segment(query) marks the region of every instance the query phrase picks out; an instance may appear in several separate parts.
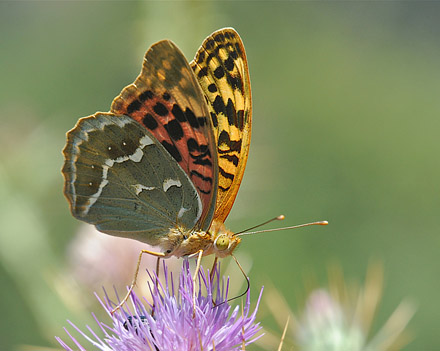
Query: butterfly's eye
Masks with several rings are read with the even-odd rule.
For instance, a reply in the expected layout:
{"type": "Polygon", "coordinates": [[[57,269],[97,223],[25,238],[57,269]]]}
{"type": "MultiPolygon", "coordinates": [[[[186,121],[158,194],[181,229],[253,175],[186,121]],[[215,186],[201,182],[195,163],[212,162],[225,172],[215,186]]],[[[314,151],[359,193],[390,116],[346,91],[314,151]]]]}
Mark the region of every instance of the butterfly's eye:
{"type": "Polygon", "coordinates": [[[214,244],[215,248],[219,251],[221,251],[226,250],[229,246],[229,238],[225,235],[219,235],[215,241],[214,244]]]}

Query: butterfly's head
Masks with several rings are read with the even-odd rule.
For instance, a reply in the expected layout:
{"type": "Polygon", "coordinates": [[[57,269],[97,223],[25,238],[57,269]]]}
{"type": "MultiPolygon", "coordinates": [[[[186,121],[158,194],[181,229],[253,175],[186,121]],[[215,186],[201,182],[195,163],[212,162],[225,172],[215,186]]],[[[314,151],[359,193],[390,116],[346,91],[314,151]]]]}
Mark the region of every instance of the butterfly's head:
{"type": "Polygon", "coordinates": [[[233,252],[240,242],[241,238],[237,237],[230,231],[226,229],[223,223],[218,222],[214,221],[211,226],[208,232],[211,235],[213,243],[212,246],[212,251],[217,257],[222,258],[228,256],[233,252]]]}

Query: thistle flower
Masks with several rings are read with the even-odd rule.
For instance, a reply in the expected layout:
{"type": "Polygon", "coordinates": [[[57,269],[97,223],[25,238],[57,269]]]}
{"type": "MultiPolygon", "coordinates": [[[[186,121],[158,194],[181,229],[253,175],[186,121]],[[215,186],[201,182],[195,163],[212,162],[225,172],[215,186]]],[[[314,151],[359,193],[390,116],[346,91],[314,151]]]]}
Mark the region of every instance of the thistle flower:
{"type": "MultiPolygon", "coordinates": [[[[112,316],[110,312],[116,305],[106,294],[104,300],[98,299],[112,320],[112,327],[100,321],[94,316],[96,322],[104,335],[100,337],[87,325],[89,336],[75,325],[69,321],[72,327],[98,350],[114,351],[177,350],[181,351],[192,350],[242,350],[243,346],[251,343],[258,339],[263,334],[257,335],[261,328],[255,321],[256,313],[261,296],[262,289],[254,312],[250,312],[250,293],[247,293],[245,305],[241,314],[237,305],[233,310],[227,301],[229,281],[220,280],[219,270],[216,266],[214,277],[211,282],[201,267],[198,275],[199,281],[195,307],[195,316],[192,296],[194,287],[188,261],[185,260],[179,276],[179,283],[176,290],[172,277],[164,263],[165,280],[163,285],[154,276],[150,274],[151,283],[149,283],[152,296],[152,303],[144,302],[133,293],[131,295],[131,308],[125,305],[112,316]]],[[[78,340],[65,329],[66,332],[80,350],[85,350],[78,340]]],[[[55,337],[65,350],[74,351],[61,338],[55,337]]]]}
{"type": "MultiPolygon", "coordinates": [[[[343,276],[339,269],[333,271],[329,278],[330,283],[328,288],[316,288],[309,295],[302,312],[296,317],[290,311],[291,329],[293,336],[293,343],[298,351],[376,351],[399,350],[409,341],[404,330],[415,312],[414,306],[407,301],[402,301],[381,329],[374,335],[370,335],[371,326],[382,295],[383,271],[380,265],[370,266],[368,271],[365,286],[361,288],[345,284],[343,276]]],[[[289,311],[287,304],[281,296],[275,291],[270,291],[265,295],[274,316],[280,318],[280,311],[289,311]]]]}

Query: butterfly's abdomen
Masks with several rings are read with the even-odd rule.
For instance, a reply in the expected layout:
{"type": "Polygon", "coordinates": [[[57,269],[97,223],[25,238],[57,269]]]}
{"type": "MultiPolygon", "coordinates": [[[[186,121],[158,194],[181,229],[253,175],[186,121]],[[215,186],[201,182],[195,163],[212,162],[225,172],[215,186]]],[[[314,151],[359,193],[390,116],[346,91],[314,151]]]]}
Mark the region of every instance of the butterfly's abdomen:
{"type": "Polygon", "coordinates": [[[212,238],[207,232],[202,231],[196,232],[195,231],[188,233],[187,238],[180,243],[179,247],[176,248],[172,255],[179,257],[188,256],[196,253],[201,250],[204,251],[203,255],[208,255],[213,252],[211,252],[211,248],[213,243],[212,238]]]}

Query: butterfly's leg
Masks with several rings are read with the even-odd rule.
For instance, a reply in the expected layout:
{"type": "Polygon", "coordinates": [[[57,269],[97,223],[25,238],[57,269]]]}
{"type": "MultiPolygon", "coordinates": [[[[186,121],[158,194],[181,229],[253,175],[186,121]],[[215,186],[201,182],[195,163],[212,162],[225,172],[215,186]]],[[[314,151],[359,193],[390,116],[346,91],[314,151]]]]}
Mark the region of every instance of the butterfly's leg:
{"type": "Polygon", "coordinates": [[[141,250],[138,260],[133,280],[128,291],[126,295],[122,300],[111,312],[112,316],[117,310],[119,310],[122,306],[128,299],[133,289],[136,284],[138,274],[140,267],[142,256],[144,253],[149,254],[155,256],[159,258],[167,256],[163,253],[160,253],[147,250],[141,250]]]}
{"type": "MultiPolygon", "coordinates": [[[[160,261],[161,257],[159,257],[157,258],[156,269],[156,276],[155,285],[156,293],[158,290],[159,281],[159,277],[160,261]]],[[[153,318],[155,310],[155,306],[153,303],[151,315],[153,318]]]]}
{"type": "Polygon", "coordinates": [[[156,283],[156,289],[158,286],[159,273],[160,267],[160,261],[161,257],[160,255],[157,259],[156,268],[156,278],[157,276],[156,283]]]}
{"type": "MultiPolygon", "coordinates": [[[[210,283],[212,284],[214,277],[215,271],[217,263],[218,257],[216,256],[214,260],[212,268],[210,272],[210,283]]],[[[214,302],[214,298],[213,296],[212,301],[213,307],[217,306],[216,305],[215,300],[214,302]]]]}
{"type": "Polygon", "coordinates": [[[218,257],[216,256],[214,260],[212,268],[210,274],[210,279],[211,283],[212,283],[214,276],[215,269],[217,264],[218,257]]]}
{"type": "Polygon", "coordinates": [[[195,318],[195,314],[196,298],[196,282],[197,276],[199,272],[202,258],[203,254],[203,250],[199,250],[197,254],[198,254],[196,267],[193,278],[193,318],[195,318]]]}

